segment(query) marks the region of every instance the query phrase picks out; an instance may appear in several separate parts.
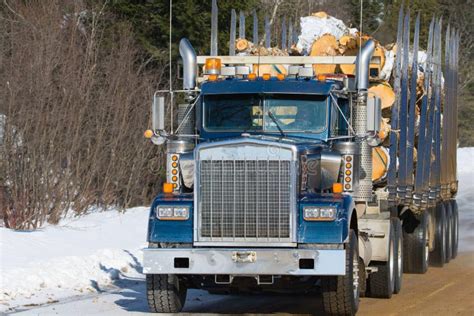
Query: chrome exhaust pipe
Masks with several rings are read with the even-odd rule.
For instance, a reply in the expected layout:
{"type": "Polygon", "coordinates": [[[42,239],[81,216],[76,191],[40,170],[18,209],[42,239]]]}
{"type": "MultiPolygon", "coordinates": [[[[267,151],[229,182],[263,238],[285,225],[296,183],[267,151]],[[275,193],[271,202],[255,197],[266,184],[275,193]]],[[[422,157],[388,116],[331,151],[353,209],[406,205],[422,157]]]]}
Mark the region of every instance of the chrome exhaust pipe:
{"type": "Polygon", "coordinates": [[[362,49],[360,53],[357,58],[356,64],[357,68],[357,86],[358,90],[367,90],[369,85],[369,74],[370,62],[374,52],[375,48],[375,42],[372,40],[368,40],[362,49]]]}
{"type": "Polygon", "coordinates": [[[179,50],[181,57],[183,61],[183,90],[194,90],[196,86],[197,68],[197,58],[196,53],[194,49],[188,39],[182,38],[179,45],[179,50]]]}

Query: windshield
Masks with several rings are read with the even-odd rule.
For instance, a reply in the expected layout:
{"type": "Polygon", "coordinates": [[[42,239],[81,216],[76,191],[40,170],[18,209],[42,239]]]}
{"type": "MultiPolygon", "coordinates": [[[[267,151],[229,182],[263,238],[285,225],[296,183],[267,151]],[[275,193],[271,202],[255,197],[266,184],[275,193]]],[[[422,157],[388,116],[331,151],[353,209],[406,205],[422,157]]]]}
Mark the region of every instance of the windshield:
{"type": "Polygon", "coordinates": [[[207,131],[234,131],[243,132],[250,131],[279,132],[278,125],[284,132],[293,133],[301,132],[308,133],[320,133],[326,129],[327,121],[327,96],[301,95],[264,95],[242,94],[240,95],[209,95],[204,97],[204,125],[207,131]],[[275,121],[270,117],[269,112],[274,115],[275,121]]]}

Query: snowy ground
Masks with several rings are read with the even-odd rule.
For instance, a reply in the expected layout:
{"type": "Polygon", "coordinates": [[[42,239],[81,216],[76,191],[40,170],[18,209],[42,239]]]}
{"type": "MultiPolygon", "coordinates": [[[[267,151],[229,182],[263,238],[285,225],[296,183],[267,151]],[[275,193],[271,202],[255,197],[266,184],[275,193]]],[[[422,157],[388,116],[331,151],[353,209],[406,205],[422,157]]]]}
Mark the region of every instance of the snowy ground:
{"type": "MultiPolygon", "coordinates": [[[[66,219],[56,226],[48,226],[35,232],[16,232],[0,227],[0,313],[32,309],[30,314],[73,314],[71,308],[83,315],[107,313],[112,315],[131,312],[143,312],[147,310],[144,292],[144,278],[141,272],[141,248],[145,245],[148,207],[131,208],[124,214],[112,211],[92,214],[78,219],[66,219]],[[50,303],[50,308],[44,313],[36,306],[50,303]]],[[[460,148],[458,152],[458,176],[460,183],[460,189],[457,197],[460,214],[460,252],[474,252],[474,193],[474,148],[460,148]]],[[[214,306],[218,311],[222,304],[219,296],[211,296],[202,291],[191,291],[186,304],[186,309],[195,312],[206,312],[214,306]]],[[[261,297],[247,297],[248,302],[258,305],[261,297]]]]}
{"type": "Polygon", "coordinates": [[[85,295],[104,291],[103,288],[112,285],[114,281],[124,277],[132,278],[141,277],[141,248],[145,246],[148,211],[147,207],[131,208],[125,213],[111,211],[91,214],[82,218],[66,219],[56,226],[47,226],[40,230],[31,232],[17,232],[0,227],[0,247],[1,253],[0,270],[0,312],[21,306],[55,302],[76,295],[85,295]]]}

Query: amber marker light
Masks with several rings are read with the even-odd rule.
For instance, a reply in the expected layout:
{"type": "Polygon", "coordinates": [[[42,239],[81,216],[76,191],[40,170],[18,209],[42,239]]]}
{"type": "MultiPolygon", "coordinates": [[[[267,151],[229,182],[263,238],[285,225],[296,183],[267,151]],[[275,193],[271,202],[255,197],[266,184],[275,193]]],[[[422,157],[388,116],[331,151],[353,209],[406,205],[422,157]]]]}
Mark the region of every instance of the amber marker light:
{"type": "Polygon", "coordinates": [[[177,176],[173,176],[172,179],[173,182],[176,182],[178,180],[177,176]]]}
{"type": "Polygon", "coordinates": [[[149,129],[144,132],[144,137],[148,139],[152,138],[154,134],[152,130],[149,129]]]}
{"type": "Polygon", "coordinates": [[[348,168],[348,169],[352,167],[351,163],[346,163],[346,168],[348,168]]]}
{"type": "Polygon", "coordinates": [[[333,193],[342,193],[343,191],[343,184],[341,183],[333,183],[333,193]]]}
{"type": "Polygon", "coordinates": [[[176,170],[178,169],[173,169],[172,172],[173,175],[176,175],[178,171],[176,170]]]}
{"type": "Polygon", "coordinates": [[[211,73],[216,72],[220,72],[222,64],[220,59],[218,58],[207,58],[205,62],[205,66],[206,72],[211,73]]]}
{"type": "Polygon", "coordinates": [[[211,76],[210,74],[208,78],[209,80],[210,81],[217,81],[218,77],[218,75],[216,74],[211,74],[211,76]]]}
{"type": "Polygon", "coordinates": [[[173,191],[173,185],[174,184],[165,182],[164,184],[163,182],[163,192],[166,193],[172,193],[173,191]]]}
{"type": "Polygon", "coordinates": [[[351,171],[350,170],[346,170],[345,173],[346,175],[350,176],[351,175],[351,171]]]}
{"type": "Polygon", "coordinates": [[[266,73],[262,75],[263,80],[270,80],[271,76],[269,73],[266,73]]]}
{"type": "Polygon", "coordinates": [[[173,155],[172,157],[172,161],[177,161],[178,160],[178,156],[177,155],[173,155]]]}
{"type": "Polygon", "coordinates": [[[285,75],[280,73],[278,74],[277,75],[277,79],[281,81],[285,79],[285,75]]]}
{"type": "Polygon", "coordinates": [[[247,80],[256,80],[257,77],[255,73],[252,73],[248,74],[247,78],[249,79],[247,80]]]}
{"type": "Polygon", "coordinates": [[[323,74],[318,74],[317,76],[317,80],[320,81],[324,81],[322,82],[326,81],[327,76],[323,74]]]}
{"type": "Polygon", "coordinates": [[[172,166],[173,168],[177,168],[178,165],[177,162],[172,162],[172,166]]]}

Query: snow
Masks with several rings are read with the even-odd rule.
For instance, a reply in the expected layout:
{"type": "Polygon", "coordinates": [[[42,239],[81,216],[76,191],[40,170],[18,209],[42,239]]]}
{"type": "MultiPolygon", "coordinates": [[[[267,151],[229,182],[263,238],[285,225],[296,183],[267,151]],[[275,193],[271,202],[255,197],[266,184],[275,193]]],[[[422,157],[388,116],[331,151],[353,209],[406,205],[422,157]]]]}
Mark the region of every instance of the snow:
{"type": "Polygon", "coordinates": [[[47,226],[40,230],[29,232],[21,232],[0,228],[0,247],[1,251],[0,268],[0,312],[16,306],[49,302],[84,293],[94,293],[109,285],[121,276],[133,277],[141,274],[141,248],[145,247],[147,223],[149,209],[145,207],[128,209],[124,214],[116,211],[96,212],[80,218],[69,218],[63,221],[57,226],[47,226]]]}
{"type": "Polygon", "coordinates": [[[303,53],[303,55],[308,55],[310,51],[312,45],[314,41],[320,37],[325,34],[332,34],[338,41],[344,34],[350,34],[355,31],[347,27],[342,20],[337,19],[331,16],[327,16],[327,18],[323,18],[315,16],[308,16],[306,17],[300,17],[300,23],[301,33],[298,37],[297,49],[303,53]]]}
{"type": "MultiPolygon", "coordinates": [[[[59,301],[63,303],[71,302],[84,314],[99,314],[106,311],[112,305],[122,306],[124,315],[131,305],[133,310],[146,311],[146,299],[144,295],[144,278],[142,272],[142,249],[145,245],[148,213],[148,207],[129,208],[124,214],[116,211],[97,212],[78,218],[67,218],[56,226],[47,226],[40,230],[31,232],[19,232],[0,227],[0,313],[28,308],[36,304],[45,304],[59,301]],[[80,302],[83,297],[91,297],[96,304],[91,306],[80,302]]],[[[474,252],[474,214],[472,210],[474,206],[474,148],[459,148],[458,153],[458,168],[459,190],[457,198],[460,214],[460,252],[474,252]]],[[[201,296],[206,294],[202,291],[192,291],[190,298],[193,308],[201,304],[201,296]]],[[[56,312],[68,314],[67,308],[72,307],[69,303],[63,306],[55,304],[56,312]]]]}

